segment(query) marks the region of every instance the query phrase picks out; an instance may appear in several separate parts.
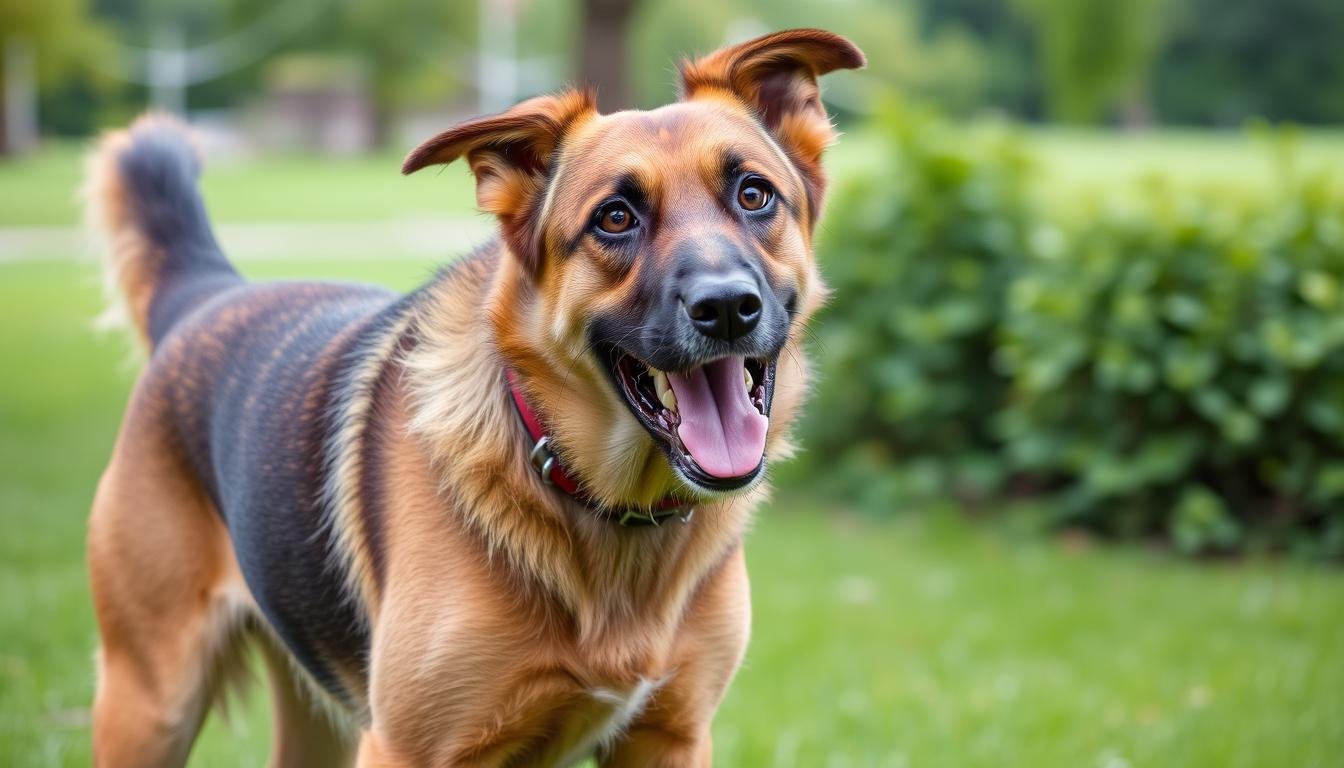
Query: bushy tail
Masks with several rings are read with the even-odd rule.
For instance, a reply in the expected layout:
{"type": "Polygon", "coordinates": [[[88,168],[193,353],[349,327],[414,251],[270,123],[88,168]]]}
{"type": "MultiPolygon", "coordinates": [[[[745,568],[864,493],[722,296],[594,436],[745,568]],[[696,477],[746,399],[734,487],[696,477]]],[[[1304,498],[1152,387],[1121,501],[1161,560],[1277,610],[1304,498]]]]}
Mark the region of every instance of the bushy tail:
{"type": "Polygon", "coordinates": [[[151,114],[139,118],[130,128],[104,135],[89,160],[86,192],[90,220],[106,244],[105,275],[114,311],[128,318],[149,345],[157,343],[177,321],[209,295],[241,280],[215,241],[197,184],[201,166],[200,156],[188,129],[173,117],[151,114]]]}

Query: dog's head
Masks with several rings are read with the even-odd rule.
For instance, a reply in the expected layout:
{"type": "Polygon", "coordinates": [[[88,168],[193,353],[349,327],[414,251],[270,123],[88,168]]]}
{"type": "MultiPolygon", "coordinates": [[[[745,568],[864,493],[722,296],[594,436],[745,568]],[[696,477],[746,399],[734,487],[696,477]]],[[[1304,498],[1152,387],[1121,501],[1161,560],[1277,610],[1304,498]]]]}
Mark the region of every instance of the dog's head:
{"type": "Polygon", "coordinates": [[[682,100],[655,110],[598,114],[590,94],[576,90],[529,100],[503,113],[466,122],[427,141],[407,156],[404,173],[466,157],[477,180],[478,206],[497,216],[511,256],[489,302],[502,354],[522,375],[555,434],[562,458],[598,496],[610,502],[646,503],[677,483],[700,494],[744,489],[762,475],[768,440],[787,431],[772,422],[772,405],[780,388],[801,389],[801,370],[787,374],[779,365],[810,312],[821,302],[825,290],[813,264],[812,235],[825,188],[820,156],[835,134],[818,96],[817,77],[837,69],[863,66],[863,54],[845,38],[818,30],[794,30],[762,37],[681,65],[682,100]]]}

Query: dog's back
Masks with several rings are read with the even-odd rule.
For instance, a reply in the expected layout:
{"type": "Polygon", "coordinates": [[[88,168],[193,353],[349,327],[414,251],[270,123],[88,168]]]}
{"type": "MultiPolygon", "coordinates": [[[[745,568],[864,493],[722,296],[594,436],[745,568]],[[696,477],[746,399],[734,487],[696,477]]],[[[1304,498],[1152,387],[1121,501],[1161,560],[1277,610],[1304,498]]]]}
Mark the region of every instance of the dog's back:
{"type": "Polygon", "coordinates": [[[326,283],[250,283],[238,274],[217,244],[196,186],[200,163],[185,128],[168,118],[151,117],[105,139],[93,159],[90,187],[91,202],[108,244],[108,282],[117,288],[131,322],[152,351],[127,415],[127,432],[169,435],[171,461],[179,463],[226,526],[249,591],[270,625],[307,671],[327,691],[354,704],[368,643],[356,606],[345,597],[344,576],[331,557],[330,531],[323,514],[328,445],[336,431],[343,390],[357,385],[365,367],[380,367],[406,305],[396,294],[372,287],[326,283]]]}

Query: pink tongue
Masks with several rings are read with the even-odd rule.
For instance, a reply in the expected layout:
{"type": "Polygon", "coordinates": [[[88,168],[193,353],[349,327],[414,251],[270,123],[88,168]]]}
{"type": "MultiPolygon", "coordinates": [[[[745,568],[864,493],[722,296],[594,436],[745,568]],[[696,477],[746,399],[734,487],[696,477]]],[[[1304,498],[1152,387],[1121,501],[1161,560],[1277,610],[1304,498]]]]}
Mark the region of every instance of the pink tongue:
{"type": "Polygon", "coordinates": [[[744,388],[743,357],[729,357],[683,373],[668,373],[669,383],[675,394],[681,422],[677,433],[697,464],[709,475],[721,478],[738,477],[752,472],[762,460],[768,421],[751,402],[744,388]]]}

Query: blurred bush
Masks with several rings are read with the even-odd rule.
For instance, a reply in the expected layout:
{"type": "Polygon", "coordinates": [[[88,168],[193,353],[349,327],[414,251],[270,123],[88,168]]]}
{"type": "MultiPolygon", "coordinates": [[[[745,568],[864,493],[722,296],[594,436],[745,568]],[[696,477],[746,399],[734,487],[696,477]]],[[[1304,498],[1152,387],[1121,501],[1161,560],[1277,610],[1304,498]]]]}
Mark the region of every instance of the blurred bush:
{"type": "Polygon", "coordinates": [[[1112,532],[1137,533],[1164,529],[1183,549],[1228,548],[1269,536],[1281,544],[1291,532],[1333,527],[1318,543],[1340,552],[1344,521],[1344,317],[1340,282],[1344,275],[1344,200],[1318,182],[1291,186],[1270,200],[1237,205],[1225,199],[1179,195],[1159,185],[1147,189],[1139,206],[1107,210],[1071,238],[1067,250],[1047,257],[1035,253],[1011,288],[997,359],[1011,379],[1013,395],[996,424],[1013,469],[1060,481],[1058,514],[1112,532]]]}
{"type": "Polygon", "coordinates": [[[867,173],[852,174],[829,205],[822,232],[824,270],[835,294],[816,327],[822,382],[813,413],[825,415],[810,423],[807,444],[813,454],[839,458],[827,473],[830,482],[877,506],[908,493],[937,494],[951,488],[967,496],[979,496],[999,486],[1003,473],[999,445],[990,428],[1003,403],[1007,381],[991,367],[1008,285],[1020,267],[1033,219],[1026,202],[1024,157],[1012,142],[998,135],[977,136],[969,145],[965,133],[953,134],[932,115],[907,107],[888,106],[875,127],[883,142],[867,173]]]}
{"type": "Polygon", "coordinates": [[[1344,556],[1344,197],[1326,181],[1287,182],[1270,197],[1177,192],[1160,180],[1066,229],[1029,206],[1024,190],[1029,161],[1004,137],[974,140],[923,113],[891,109],[874,125],[891,154],[836,190],[819,247],[836,295],[815,329],[821,387],[805,427],[806,475],[870,509],[887,509],[915,497],[953,495],[969,503],[1025,496],[1040,500],[1052,521],[1119,535],[1164,535],[1187,552],[1286,546],[1326,558],[1344,556]]]}

